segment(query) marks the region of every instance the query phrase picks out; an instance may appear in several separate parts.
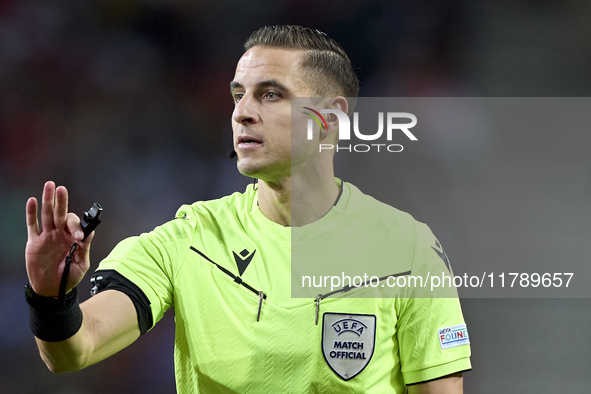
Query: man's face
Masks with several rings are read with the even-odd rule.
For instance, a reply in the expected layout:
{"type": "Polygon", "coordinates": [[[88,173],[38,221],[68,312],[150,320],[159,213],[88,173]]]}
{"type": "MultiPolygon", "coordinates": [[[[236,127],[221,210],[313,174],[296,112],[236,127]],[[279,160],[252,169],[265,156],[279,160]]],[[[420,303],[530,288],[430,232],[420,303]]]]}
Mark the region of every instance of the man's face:
{"type": "Polygon", "coordinates": [[[247,51],[238,62],[234,79],[231,84],[231,92],[235,105],[232,117],[233,140],[238,159],[238,169],[242,174],[268,181],[276,181],[290,175],[292,161],[291,138],[291,98],[296,97],[309,97],[313,96],[300,71],[299,61],[303,51],[255,46],[247,51]]]}

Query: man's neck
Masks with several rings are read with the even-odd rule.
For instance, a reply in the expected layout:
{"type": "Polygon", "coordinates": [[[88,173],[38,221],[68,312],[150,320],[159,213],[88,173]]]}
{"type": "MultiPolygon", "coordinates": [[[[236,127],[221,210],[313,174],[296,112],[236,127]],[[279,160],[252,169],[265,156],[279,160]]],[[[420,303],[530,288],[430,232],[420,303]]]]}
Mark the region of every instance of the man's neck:
{"type": "Polygon", "coordinates": [[[281,181],[272,183],[263,181],[259,181],[258,198],[260,210],[267,218],[283,226],[300,227],[318,220],[328,213],[334,204],[339,194],[339,189],[335,182],[333,173],[321,177],[297,176],[288,177],[281,181]]]}

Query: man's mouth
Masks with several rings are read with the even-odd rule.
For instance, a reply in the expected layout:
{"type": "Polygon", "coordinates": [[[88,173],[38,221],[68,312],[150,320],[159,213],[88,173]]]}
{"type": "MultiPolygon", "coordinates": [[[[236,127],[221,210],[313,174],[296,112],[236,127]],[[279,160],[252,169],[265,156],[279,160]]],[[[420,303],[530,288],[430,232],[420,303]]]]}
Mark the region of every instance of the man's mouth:
{"type": "Polygon", "coordinates": [[[247,136],[242,136],[238,138],[238,142],[237,147],[242,148],[258,145],[262,144],[262,141],[253,137],[247,136]]]}

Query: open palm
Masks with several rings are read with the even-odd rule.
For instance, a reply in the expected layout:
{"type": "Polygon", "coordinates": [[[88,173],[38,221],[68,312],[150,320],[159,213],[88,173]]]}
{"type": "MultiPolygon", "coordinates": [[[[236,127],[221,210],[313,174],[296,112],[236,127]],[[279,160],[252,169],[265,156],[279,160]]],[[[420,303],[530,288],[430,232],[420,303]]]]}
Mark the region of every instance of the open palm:
{"type": "Polygon", "coordinates": [[[50,181],[44,185],[41,207],[41,228],[37,218],[38,203],[34,197],[29,198],[26,205],[26,218],[28,239],[25,252],[27,274],[31,285],[34,291],[41,296],[52,297],[58,297],[61,278],[65,267],[65,259],[73,242],[79,243],[72,260],[67,287],[67,291],[73,289],[82,279],[90,266],[89,257],[90,244],[94,235],[94,231],[83,241],[84,237],[78,216],[72,213],[68,213],[68,193],[66,188],[62,186],[56,187],[54,182],[50,181]]]}

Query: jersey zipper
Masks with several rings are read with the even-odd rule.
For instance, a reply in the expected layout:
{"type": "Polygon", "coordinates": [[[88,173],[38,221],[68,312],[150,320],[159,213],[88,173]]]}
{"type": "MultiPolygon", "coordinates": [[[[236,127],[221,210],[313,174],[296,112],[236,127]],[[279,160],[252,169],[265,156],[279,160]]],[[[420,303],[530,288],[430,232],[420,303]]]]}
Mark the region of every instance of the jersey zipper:
{"type": "MultiPolygon", "coordinates": [[[[366,287],[371,281],[367,281],[357,286],[346,286],[340,289],[323,294],[318,294],[314,302],[315,304],[315,325],[319,325],[318,324],[320,305],[320,301],[324,299],[339,293],[343,293],[355,289],[362,287],[366,287]]],[[[411,275],[411,271],[407,271],[405,272],[399,273],[378,278],[378,283],[391,277],[395,277],[407,275],[411,275]]]]}
{"type": "Polygon", "coordinates": [[[262,309],[263,302],[268,296],[262,291],[257,290],[243,281],[241,277],[234,274],[230,271],[222,266],[216,263],[200,251],[192,246],[191,245],[190,249],[197,253],[202,257],[214,265],[228,276],[233,279],[235,283],[241,285],[259,297],[258,303],[258,307],[256,317],[256,321],[259,322],[262,309]]]}

